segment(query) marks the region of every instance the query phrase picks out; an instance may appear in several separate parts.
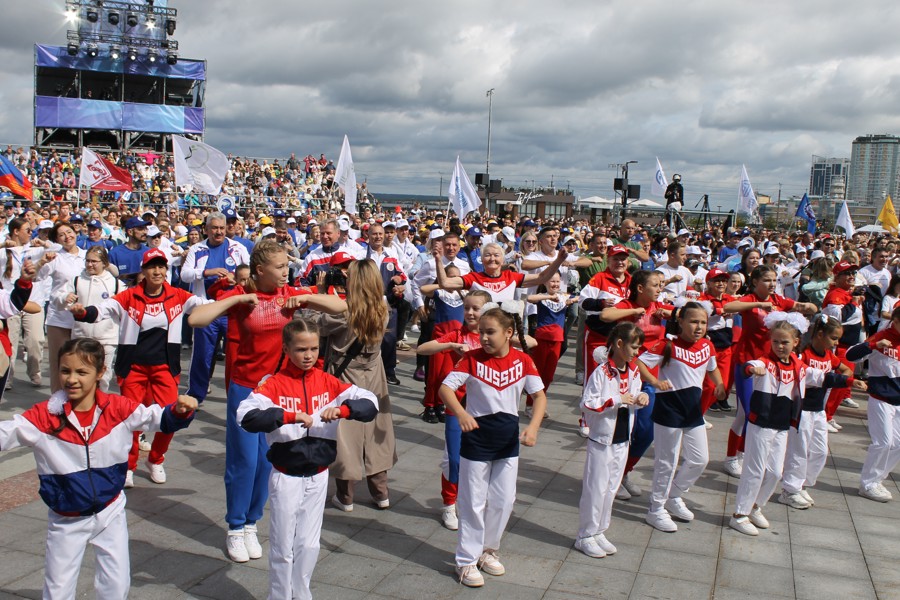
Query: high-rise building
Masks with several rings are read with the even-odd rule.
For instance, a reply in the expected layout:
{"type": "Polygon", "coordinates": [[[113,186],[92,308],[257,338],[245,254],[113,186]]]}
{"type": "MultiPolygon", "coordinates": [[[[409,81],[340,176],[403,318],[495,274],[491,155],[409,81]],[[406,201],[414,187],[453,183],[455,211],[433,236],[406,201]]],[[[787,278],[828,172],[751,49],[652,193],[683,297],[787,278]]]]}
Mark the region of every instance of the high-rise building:
{"type": "Polygon", "coordinates": [[[847,201],[869,205],[880,205],[886,194],[896,198],[900,189],[900,137],[886,134],[859,136],[852,143],[851,160],[847,188],[847,201]]]}
{"type": "Polygon", "coordinates": [[[839,178],[846,180],[849,172],[851,160],[847,158],[827,158],[813,154],[811,167],[809,189],[808,193],[810,197],[822,197],[826,196],[835,197],[833,190],[833,183],[839,178]]]}

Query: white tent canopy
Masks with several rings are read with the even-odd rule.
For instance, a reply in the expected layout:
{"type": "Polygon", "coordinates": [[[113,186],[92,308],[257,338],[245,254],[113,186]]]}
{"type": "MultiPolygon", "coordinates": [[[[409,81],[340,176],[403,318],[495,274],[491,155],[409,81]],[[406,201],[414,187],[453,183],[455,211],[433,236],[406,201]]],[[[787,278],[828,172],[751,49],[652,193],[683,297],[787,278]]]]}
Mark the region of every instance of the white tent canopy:
{"type": "Polygon", "coordinates": [[[629,202],[629,206],[641,207],[648,208],[658,208],[660,209],[664,207],[657,202],[647,199],[640,199],[633,202],[629,202]]]}

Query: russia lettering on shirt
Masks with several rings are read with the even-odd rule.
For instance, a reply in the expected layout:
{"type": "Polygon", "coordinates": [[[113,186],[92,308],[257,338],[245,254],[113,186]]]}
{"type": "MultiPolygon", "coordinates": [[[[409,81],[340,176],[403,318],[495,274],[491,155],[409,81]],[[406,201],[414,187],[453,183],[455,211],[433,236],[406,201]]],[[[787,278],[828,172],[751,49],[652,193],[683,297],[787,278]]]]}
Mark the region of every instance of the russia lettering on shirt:
{"type": "Polygon", "coordinates": [[[322,394],[312,396],[309,400],[308,405],[304,398],[286,396],[282,395],[278,395],[278,406],[286,411],[298,413],[302,412],[310,415],[314,414],[329,404],[330,400],[330,394],[326,392],[322,394]]]}
{"type": "Polygon", "coordinates": [[[770,374],[783,384],[792,384],[795,379],[795,369],[783,367],[778,365],[773,361],[767,361],[765,365],[770,374]]]}
{"type": "Polygon", "coordinates": [[[489,293],[495,302],[500,302],[514,299],[516,289],[521,285],[524,280],[524,274],[507,271],[503,271],[500,276],[496,277],[489,276],[482,272],[472,272],[467,274],[462,277],[465,288],[471,290],[483,290],[489,293]]]}
{"type": "Polygon", "coordinates": [[[692,350],[684,348],[678,345],[673,344],[673,357],[693,368],[698,368],[704,365],[711,357],[710,345],[702,345],[698,350],[692,350]]]}
{"type": "Polygon", "coordinates": [[[476,363],[476,370],[475,375],[477,378],[499,390],[506,388],[511,384],[518,381],[523,376],[524,370],[521,360],[516,360],[510,368],[503,371],[497,371],[488,366],[483,363],[476,363]]]}

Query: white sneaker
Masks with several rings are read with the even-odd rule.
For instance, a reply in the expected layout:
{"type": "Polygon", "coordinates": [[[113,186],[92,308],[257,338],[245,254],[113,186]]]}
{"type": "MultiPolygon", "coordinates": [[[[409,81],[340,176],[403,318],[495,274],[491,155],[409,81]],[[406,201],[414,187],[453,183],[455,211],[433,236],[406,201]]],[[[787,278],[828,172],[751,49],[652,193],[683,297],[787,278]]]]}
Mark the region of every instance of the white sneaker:
{"type": "Polygon", "coordinates": [[[738,517],[732,516],[729,522],[729,526],[739,532],[751,536],[758,536],[759,534],[758,530],[750,520],[748,516],[744,516],[738,517]]]}
{"type": "Polygon", "coordinates": [[[390,502],[389,498],[381,500],[375,500],[375,506],[380,510],[386,510],[390,508],[390,502]]]}
{"type": "Polygon", "coordinates": [[[134,488],[134,471],[128,470],[126,474],[124,486],[125,490],[126,489],[134,488]]]}
{"type": "Polygon", "coordinates": [[[455,504],[452,505],[446,505],[442,508],[441,515],[441,520],[444,527],[455,532],[459,527],[459,523],[455,504]]]}
{"type": "Polygon", "coordinates": [[[594,558],[604,558],[607,554],[603,548],[599,544],[594,536],[590,536],[588,537],[576,539],[574,546],[576,550],[580,551],[587,556],[594,558]]]}
{"type": "Polygon", "coordinates": [[[796,493],[792,493],[782,490],[781,494],[778,497],[778,502],[786,505],[792,508],[803,510],[807,509],[812,505],[804,498],[802,493],[798,492],[796,493]]]}
{"type": "Polygon", "coordinates": [[[167,479],[163,463],[158,464],[150,463],[149,458],[146,462],[147,469],[148,468],[151,481],[158,484],[165,484],[167,479]]]}
{"type": "Polygon", "coordinates": [[[575,384],[578,385],[584,385],[584,379],[585,379],[583,371],[576,371],[575,378],[575,384]]]}
{"type": "Polygon", "coordinates": [[[640,496],[642,493],[642,488],[638,484],[633,482],[629,480],[629,476],[625,475],[620,485],[625,488],[631,496],[640,496]]]}
{"type": "Polygon", "coordinates": [[[607,555],[612,555],[617,552],[617,548],[606,538],[604,534],[597,534],[593,537],[596,542],[603,550],[607,555]]]}
{"type": "Polygon", "coordinates": [[[728,475],[735,478],[740,478],[742,471],[742,464],[740,459],[736,457],[726,458],[723,465],[723,471],[728,475]]]}
{"type": "Polygon", "coordinates": [[[666,501],[665,506],[666,511],[673,517],[680,520],[688,522],[692,521],[694,519],[694,515],[686,506],[682,498],[678,497],[679,498],[671,498],[666,501]]]}
{"type": "Polygon", "coordinates": [[[226,539],[226,546],[229,557],[232,561],[240,563],[248,562],[250,558],[245,543],[244,529],[242,528],[238,530],[229,530],[226,539]]]}
{"type": "Polygon", "coordinates": [[[882,503],[892,500],[892,495],[881,483],[873,485],[866,488],[862,487],[859,488],[859,495],[865,498],[882,503]]]}
{"type": "Polygon", "coordinates": [[[858,409],[860,406],[857,402],[848,397],[841,402],[841,406],[854,409],[858,409]]]}
{"type": "Polygon", "coordinates": [[[645,518],[645,522],[660,531],[668,533],[676,532],[678,528],[676,523],[671,518],[669,514],[664,510],[657,512],[648,512],[645,518]]]}
{"type": "Polygon", "coordinates": [[[353,505],[352,503],[348,505],[342,504],[336,495],[331,497],[331,502],[334,507],[344,512],[353,512],[353,505]]]}
{"type": "Polygon", "coordinates": [[[255,525],[245,525],[243,530],[244,534],[244,543],[249,559],[258,559],[262,557],[262,549],[257,536],[257,526],[255,525]]]}
{"type": "Polygon", "coordinates": [[[152,446],[150,442],[146,439],[146,435],[142,432],[139,436],[139,451],[149,452],[152,446]]]}
{"type": "Polygon", "coordinates": [[[799,493],[808,502],[810,506],[814,506],[815,502],[806,489],[801,489],[799,493]]]}
{"type": "Polygon", "coordinates": [[[616,492],[615,498],[619,500],[629,500],[633,497],[631,495],[624,486],[620,485],[616,492]]]}
{"type": "Polygon", "coordinates": [[[496,551],[491,550],[487,550],[483,552],[476,565],[480,570],[493,576],[501,576],[505,574],[505,568],[499,560],[496,551]]]}
{"type": "Polygon", "coordinates": [[[833,418],[827,422],[828,430],[832,433],[836,433],[841,430],[842,430],[842,426],[833,418]]]}
{"type": "Polygon", "coordinates": [[[473,565],[468,565],[463,567],[456,567],[456,571],[460,583],[468,587],[482,587],[484,584],[484,578],[478,570],[477,566],[473,565]]]}
{"type": "Polygon", "coordinates": [[[590,434],[590,429],[587,425],[581,424],[579,426],[579,435],[583,438],[588,438],[590,434]]]}
{"type": "Polygon", "coordinates": [[[410,328],[410,332],[415,333],[420,333],[420,328],[418,324],[413,324],[410,328]]]}
{"type": "Polygon", "coordinates": [[[524,410],[524,415],[529,419],[533,417],[533,406],[526,406],[524,410]]]}
{"type": "Polygon", "coordinates": [[[705,428],[706,430],[710,430],[713,428],[713,424],[710,422],[704,417],[704,422],[705,428]]]}
{"type": "Polygon", "coordinates": [[[757,529],[768,529],[770,526],[770,524],[766,517],[764,516],[760,507],[755,507],[751,509],[749,516],[750,521],[757,529]]]}

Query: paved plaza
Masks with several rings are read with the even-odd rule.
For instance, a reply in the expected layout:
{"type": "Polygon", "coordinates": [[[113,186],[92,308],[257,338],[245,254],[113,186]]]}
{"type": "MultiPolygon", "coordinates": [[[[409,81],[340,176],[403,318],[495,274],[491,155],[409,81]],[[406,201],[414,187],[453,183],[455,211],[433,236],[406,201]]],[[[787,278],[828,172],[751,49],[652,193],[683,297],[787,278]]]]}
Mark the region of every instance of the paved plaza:
{"type": "MultiPolygon", "coordinates": [[[[498,578],[486,575],[486,585],[477,591],[460,586],[452,573],[456,534],[440,526],[439,466],[443,443],[443,425],[428,425],[419,419],[422,384],[412,381],[413,354],[402,353],[398,374],[404,385],[391,387],[399,461],[390,474],[392,507],[377,512],[361,484],[352,514],[326,507],[320,558],[312,581],[315,599],[387,599],[500,598],[513,600],[607,598],[700,599],[773,598],[838,599],[900,599],[900,500],[883,505],[857,496],[860,470],[868,442],[864,396],[859,410],[840,409],[837,417],[844,431],[831,437],[832,455],[814,491],[815,508],[801,512],[773,502],[764,510],[773,527],[753,539],[726,528],[738,483],[721,472],[726,437],[733,413],[711,413],[710,466],[685,499],[697,518],[673,534],[660,533],[643,522],[649,494],[615,504],[609,538],[620,552],[603,560],[591,559],[573,549],[585,445],[576,432],[576,409],[581,389],[573,383],[572,349],[564,356],[549,396],[549,414],[535,448],[522,448],[516,505],[500,553],[508,574],[498,578]]],[[[240,565],[225,556],[224,436],[225,404],[220,367],[213,378],[213,392],[190,428],[176,435],[166,461],[168,484],[154,485],[141,465],[135,477],[136,487],[127,492],[132,572],[131,598],[175,600],[182,598],[251,599],[267,596],[267,517],[259,524],[264,558],[240,565]]],[[[47,509],[38,497],[33,457],[26,450],[0,453],[0,598],[41,598],[47,509]]],[[[5,419],[48,396],[48,388],[34,388],[25,380],[21,370],[0,406],[0,417],[5,419]]],[[[82,569],[78,598],[93,598],[93,557],[89,549],[82,569]]],[[[652,448],[636,469],[637,481],[647,490],[652,470],[652,448]]],[[[898,473],[886,485],[899,500],[898,473]]],[[[183,352],[183,366],[186,374],[190,352],[183,352]]]]}

